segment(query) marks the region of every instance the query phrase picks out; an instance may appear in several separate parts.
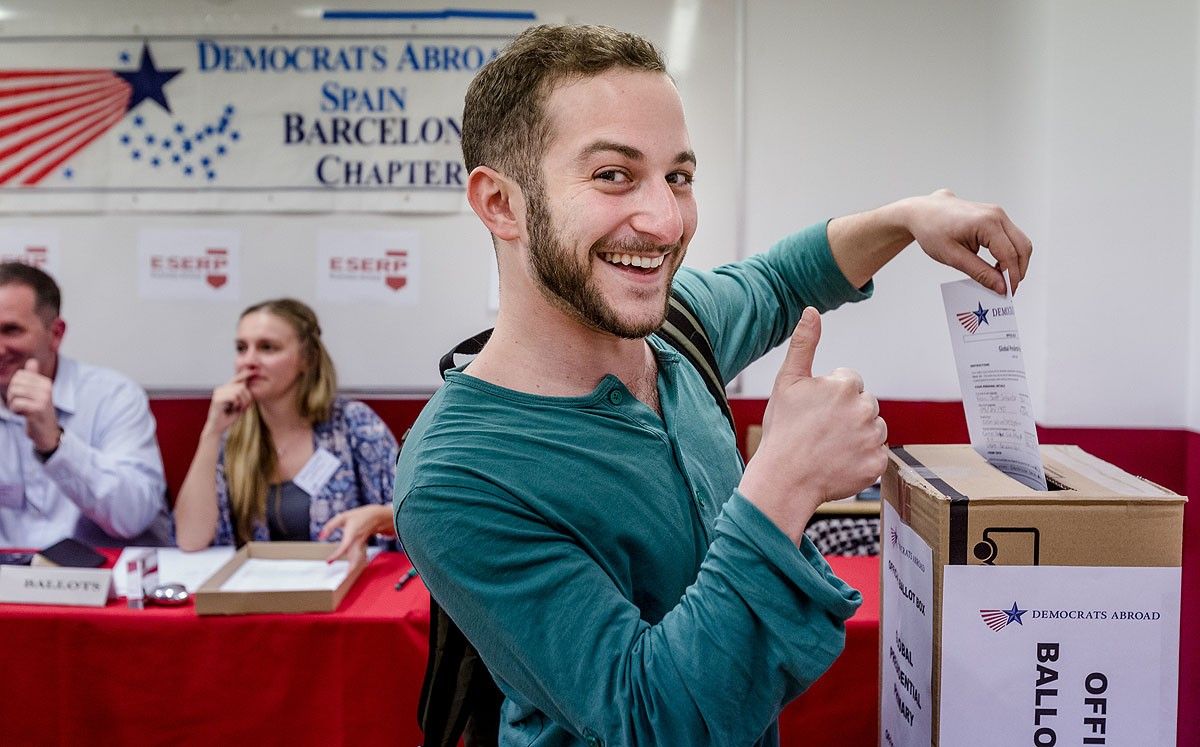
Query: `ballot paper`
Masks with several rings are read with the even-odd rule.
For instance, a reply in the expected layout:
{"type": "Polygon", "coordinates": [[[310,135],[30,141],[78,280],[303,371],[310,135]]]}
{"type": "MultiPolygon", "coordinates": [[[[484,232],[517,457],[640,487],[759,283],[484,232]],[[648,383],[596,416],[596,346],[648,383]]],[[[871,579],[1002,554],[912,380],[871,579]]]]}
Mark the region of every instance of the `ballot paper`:
{"type": "Polygon", "coordinates": [[[971,280],[944,283],[941,287],[972,447],[995,467],[1033,490],[1046,491],[1047,485],[1041,459],[1012,294],[999,295],[971,280]]]}
{"type": "MultiPolygon", "coordinates": [[[[194,552],[187,552],[174,548],[156,548],[158,557],[158,580],[159,584],[176,583],[184,584],[189,593],[193,593],[234,555],[236,549],[231,546],[217,546],[194,552]]],[[[113,580],[117,596],[127,596],[127,589],[125,569],[128,556],[148,548],[127,547],[122,552],[113,569],[113,580]]]]}
{"type": "Polygon", "coordinates": [[[288,591],[332,590],[337,588],[346,578],[350,569],[349,561],[340,560],[330,563],[322,560],[276,559],[248,558],[220,588],[221,592],[265,592],[288,591]]]}

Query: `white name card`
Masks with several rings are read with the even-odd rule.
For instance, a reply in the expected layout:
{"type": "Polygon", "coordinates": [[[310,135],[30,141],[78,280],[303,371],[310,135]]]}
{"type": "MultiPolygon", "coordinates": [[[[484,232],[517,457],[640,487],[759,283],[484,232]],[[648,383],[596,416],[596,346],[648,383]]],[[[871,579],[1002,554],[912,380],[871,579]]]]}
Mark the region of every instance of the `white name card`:
{"type": "Polygon", "coordinates": [[[105,605],[110,595],[112,574],[110,569],[91,569],[0,565],[0,602],[101,607],[105,605]]]}

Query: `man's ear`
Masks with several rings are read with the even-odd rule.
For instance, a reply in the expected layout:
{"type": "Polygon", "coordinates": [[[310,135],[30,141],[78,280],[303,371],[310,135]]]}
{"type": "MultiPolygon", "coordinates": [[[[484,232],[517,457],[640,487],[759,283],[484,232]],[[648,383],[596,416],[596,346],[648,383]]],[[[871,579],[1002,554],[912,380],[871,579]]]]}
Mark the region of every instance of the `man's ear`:
{"type": "Polygon", "coordinates": [[[515,241],[519,238],[524,220],[524,200],[522,191],[516,183],[500,172],[486,166],[478,166],[469,174],[466,191],[469,204],[491,233],[497,238],[504,241],[515,241]]]}
{"type": "Polygon", "coordinates": [[[61,345],[66,331],[66,321],[60,317],[56,317],[49,326],[51,337],[51,342],[50,346],[52,351],[56,353],[61,345]]]}

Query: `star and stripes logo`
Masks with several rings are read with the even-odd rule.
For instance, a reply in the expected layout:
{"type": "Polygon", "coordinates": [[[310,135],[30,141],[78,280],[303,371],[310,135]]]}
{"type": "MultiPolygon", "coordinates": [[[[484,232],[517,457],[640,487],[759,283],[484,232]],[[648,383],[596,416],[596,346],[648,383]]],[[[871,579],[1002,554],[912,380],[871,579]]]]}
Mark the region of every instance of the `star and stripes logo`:
{"type": "Polygon", "coordinates": [[[989,311],[979,303],[976,311],[965,312],[961,312],[956,315],[959,322],[966,331],[971,334],[975,333],[981,324],[989,324],[987,316],[989,311]]]}
{"type": "MultiPolygon", "coordinates": [[[[228,103],[209,119],[191,125],[174,115],[165,88],[184,71],[180,68],[158,68],[148,43],[143,43],[136,69],[0,69],[0,187],[34,187],[56,172],[69,182],[77,175],[69,162],[77,154],[111,131],[128,159],[156,171],[176,170],[178,176],[213,181],[217,178],[216,164],[241,137],[234,123],[235,109],[228,103]],[[159,106],[161,113],[141,106],[147,100],[159,106]]],[[[122,50],[117,60],[124,65],[132,65],[131,53],[122,50]]]]}
{"type": "Polygon", "coordinates": [[[984,609],[979,611],[983,622],[993,631],[998,632],[1012,623],[1023,625],[1022,616],[1028,611],[1019,609],[1015,601],[1010,609],[1005,610],[997,609],[984,609]]]}

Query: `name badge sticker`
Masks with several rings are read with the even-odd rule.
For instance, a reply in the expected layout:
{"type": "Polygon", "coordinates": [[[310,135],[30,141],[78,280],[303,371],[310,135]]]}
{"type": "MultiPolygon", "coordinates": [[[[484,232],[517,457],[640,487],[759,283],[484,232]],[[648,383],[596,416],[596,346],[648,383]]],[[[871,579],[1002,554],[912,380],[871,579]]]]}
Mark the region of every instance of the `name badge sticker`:
{"type": "Polygon", "coordinates": [[[293,479],[293,483],[310,496],[315,496],[321,491],[341,465],[340,460],[324,448],[318,448],[302,469],[293,479]]]}

